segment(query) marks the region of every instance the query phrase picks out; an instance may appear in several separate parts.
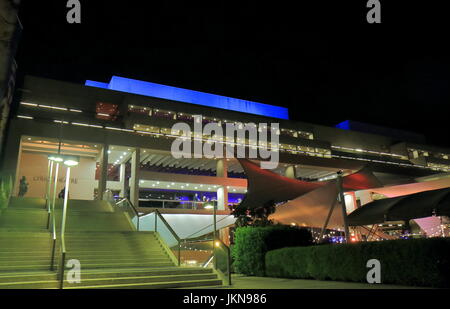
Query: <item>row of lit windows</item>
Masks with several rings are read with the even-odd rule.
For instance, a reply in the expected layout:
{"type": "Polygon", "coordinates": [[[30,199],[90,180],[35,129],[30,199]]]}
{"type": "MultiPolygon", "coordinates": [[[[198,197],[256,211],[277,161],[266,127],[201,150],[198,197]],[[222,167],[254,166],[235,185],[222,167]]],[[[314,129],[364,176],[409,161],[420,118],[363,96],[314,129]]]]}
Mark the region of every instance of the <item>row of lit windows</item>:
{"type": "Polygon", "coordinates": [[[385,152],[381,152],[369,150],[362,149],[358,148],[354,148],[339,146],[332,145],[331,147],[334,149],[342,151],[348,151],[352,152],[368,154],[377,155],[388,156],[406,160],[408,159],[407,157],[397,154],[385,152]]]}
{"type": "Polygon", "coordinates": [[[216,134],[212,136],[207,134],[203,134],[195,132],[182,132],[178,130],[173,130],[169,128],[161,128],[156,126],[152,126],[140,124],[135,124],[133,128],[138,131],[143,130],[147,132],[160,133],[165,135],[176,136],[180,136],[182,135],[188,138],[197,138],[201,139],[205,141],[220,142],[225,142],[236,143],[239,145],[258,146],[273,148],[279,147],[283,151],[305,154],[315,156],[331,158],[331,150],[313,147],[305,146],[301,146],[281,143],[276,145],[269,142],[262,141],[260,140],[259,142],[255,140],[246,138],[243,139],[238,137],[235,139],[234,137],[226,136],[225,137],[216,134]]]}
{"type": "Polygon", "coordinates": [[[313,134],[309,132],[293,130],[289,129],[281,129],[281,135],[294,137],[296,138],[311,139],[311,141],[314,137],[313,134]]]}
{"type": "MultiPolygon", "coordinates": [[[[129,111],[132,112],[165,119],[187,121],[194,121],[194,115],[185,113],[178,113],[166,110],[156,109],[149,108],[140,106],[130,105],[129,107],[129,111]]],[[[308,139],[312,140],[314,137],[312,133],[304,131],[300,131],[288,129],[281,129],[276,132],[276,134],[284,136],[289,136],[299,138],[308,139]]],[[[45,105],[25,102],[21,102],[21,105],[32,107],[57,110],[81,113],[81,110],[62,107],[45,105]]],[[[234,121],[218,119],[218,118],[203,116],[202,119],[203,124],[214,122],[220,125],[224,123],[232,123],[237,125],[242,123],[234,121]]],[[[104,112],[96,112],[96,118],[105,119],[110,119],[112,115],[108,113],[104,112]]],[[[259,131],[267,128],[259,126],[259,131]]],[[[103,103],[99,103],[100,105],[104,105],[103,103]]],[[[28,116],[20,116],[25,118],[28,116]]]]}
{"type": "MultiPolygon", "coordinates": [[[[178,113],[171,111],[158,109],[154,109],[140,106],[130,105],[129,110],[130,112],[142,114],[155,117],[173,120],[194,121],[194,115],[185,113],[178,113]]],[[[308,139],[312,140],[314,137],[312,133],[304,131],[300,131],[288,129],[281,129],[278,134],[299,138],[308,139]]],[[[214,118],[214,117],[203,116],[201,121],[205,124],[215,122],[221,125],[224,123],[231,123],[238,124],[239,122],[223,119],[214,118]]]]}
{"type": "Polygon", "coordinates": [[[435,170],[450,170],[450,164],[442,164],[427,162],[427,166],[435,170]]]}
{"type": "Polygon", "coordinates": [[[427,151],[418,149],[408,148],[408,153],[410,158],[415,159],[422,157],[433,157],[435,158],[448,160],[450,157],[450,155],[449,154],[441,153],[434,153],[427,151]]]}
{"type": "Polygon", "coordinates": [[[428,157],[430,155],[428,151],[420,150],[416,149],[408,148],[408,154],[409,158],[414,159],[416,159],[422,157],[428,157]]]}
{"type": "MultiPolygon", "coordinates": [[[[286,150],[296,154],[301,154],[313,156],[319,156],[336,158],[366,161],[387,164],[402,166],[407,167],[412,167],[430,169],[435,170],[436,168],[427,166],[410,164],[393,162],[381,160],[375,160],[355,157],[335,155],[330,154],[329,150],[325,149],[315,148],[315,152],[310,152],[306,147],[305,151],[301,150],[303,146],[297,146],[299,150],[286,150]]],[[[147,135],[151,135],[155,137],[162,136],[170,138],[176,137],[178,136],[166,133],[145,131],[146,130],[138,130],[121,128],[105,126],[90,124],[73,122],[70,123],[66,121],[56,120],[52,120],[56,123],[73,124],[71,125],[88,127],[111,130],[120,131],[130,133],[135,133],[143,136],[147,135]]],[[[32,120],[35,118],[31,116],[21,115],[16,116],[22,119],[27,119],[32,120]]],[[[444,171],[450,171],[450,167],[449,166],[436,169],[444,171]]],[[[166,128],[164,132],[169,132],[166,128]]],[[[253,147],[261,147],[259,146],[250,146],[253,147]]]]}

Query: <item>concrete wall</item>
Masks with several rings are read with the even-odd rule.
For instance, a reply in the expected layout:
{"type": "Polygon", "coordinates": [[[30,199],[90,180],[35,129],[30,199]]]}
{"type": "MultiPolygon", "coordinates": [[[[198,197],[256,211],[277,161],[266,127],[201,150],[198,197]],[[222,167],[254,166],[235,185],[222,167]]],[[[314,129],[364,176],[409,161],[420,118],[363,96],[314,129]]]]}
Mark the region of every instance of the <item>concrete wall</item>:
{"type": "MultiPolygon", "coordinates": [[[[46,154],[41,154],[35,153],[25,152],[21,154],[18,176],[19,179],[25,176],[28,184],[29,182],[28,190],[25,196],[28,197],[45,197],[48,162],[46,154]]],[[[96,163],[94,158],[80,158],[80,163],[78,166],[71,168],[69,197],[72,199],[92,200],[94,196],[94,190],[97,185],[97,181],[95,181],[95,169],[96,163]]],[[[58,176],[57,194],[59,193],[65,185],[66,167],[64,166],[60,166],[58,176]]],[[[15,194],[19,193],[17,185],[15,189],[15,194]]]]}

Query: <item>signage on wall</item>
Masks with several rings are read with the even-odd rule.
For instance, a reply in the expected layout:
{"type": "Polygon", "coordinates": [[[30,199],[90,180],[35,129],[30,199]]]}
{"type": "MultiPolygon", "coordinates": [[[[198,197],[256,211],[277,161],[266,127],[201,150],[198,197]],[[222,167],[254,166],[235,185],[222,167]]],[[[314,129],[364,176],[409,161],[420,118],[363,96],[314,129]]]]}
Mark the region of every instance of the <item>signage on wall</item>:
{"type": "MultiPolygon", "coordinates": [[[[46,182],[48,181],[48,177],[46,176],[33,176],[32,180],[35,181],[46,182]]],[[[70,183],[72,184],[76,184],[78,183],[78,179],[76,178],[70,178],[70,183]]],[[[65,177],[59,177],[58,179],[58,183],[65,183],[66,179],[65,177]]]]}

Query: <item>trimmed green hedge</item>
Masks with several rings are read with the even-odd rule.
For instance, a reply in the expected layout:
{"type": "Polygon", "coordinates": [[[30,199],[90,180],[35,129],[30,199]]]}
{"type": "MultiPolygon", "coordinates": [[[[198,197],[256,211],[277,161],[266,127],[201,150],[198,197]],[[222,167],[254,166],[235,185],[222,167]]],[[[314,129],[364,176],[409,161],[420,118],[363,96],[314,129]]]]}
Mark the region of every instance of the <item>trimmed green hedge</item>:
{"type": "Polygon", "coordinates": [[[232,248],[233,266],[235,272],[247,275],[265,276],[265,255],[267,251],[285,247],[312,245],[312,235],[308,230],[295,227],[280,225],[274,225],[263,227],[254,227],[250,226],[237,228],[234,239],[235,243],[232,248]]]}
{"type": "Polygon", "coordinates": [[[5,208],[8,206],[9,199],[11,195],[12,191],[13,183],[12,184],[12,179],[13,178],[0,175],[0,209],[5,208]]]}
{"type": "Polygon", "coordinates": [[[266,271],[267,276],[276,277],[311,279],[344,281],[361,282],[367,282],[366,275],[369,270],[366,266],[367,261],[371,259],[378,259],[381,264],[381,283],[415,286],[450,287],[450,238],[432,238],[428,239],[394,240],[378,242],[369,242],[350,244],[287,248],[280,249],[267,252],[265,259],[266,271]]]}

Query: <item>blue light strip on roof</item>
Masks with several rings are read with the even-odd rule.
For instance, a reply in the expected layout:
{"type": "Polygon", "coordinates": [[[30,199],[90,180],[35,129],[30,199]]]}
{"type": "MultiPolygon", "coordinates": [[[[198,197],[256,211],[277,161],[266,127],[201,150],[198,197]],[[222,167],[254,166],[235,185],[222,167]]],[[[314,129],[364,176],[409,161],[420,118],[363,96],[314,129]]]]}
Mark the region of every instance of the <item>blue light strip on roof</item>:
{"type": "Polygon", "coordinates": [[[288,109],[283,107],[276,106],[250,101],[228,97],[175,87],[116,76],[113,76],[109,84],[87,80],[85,85],[95,87],[130,93],[160,98],[194,104],[211,107],[264,116],[283,119],[288,119],[288,109]]]}
{"type": "Polygon", "coordinates": [[[344,121],[336,125],[335,127],[341,129],[348,130],[352,129],[350,127],[350,122],[351,121],[348,120],[344,121]]]}
{"type": "Polygon", "coordinates": [[[97,82],[95,81],[90,80],[86,80],[85,85],[88,86],[101,88],[108,89],[109,85],[108,83],[97,82]]]}

